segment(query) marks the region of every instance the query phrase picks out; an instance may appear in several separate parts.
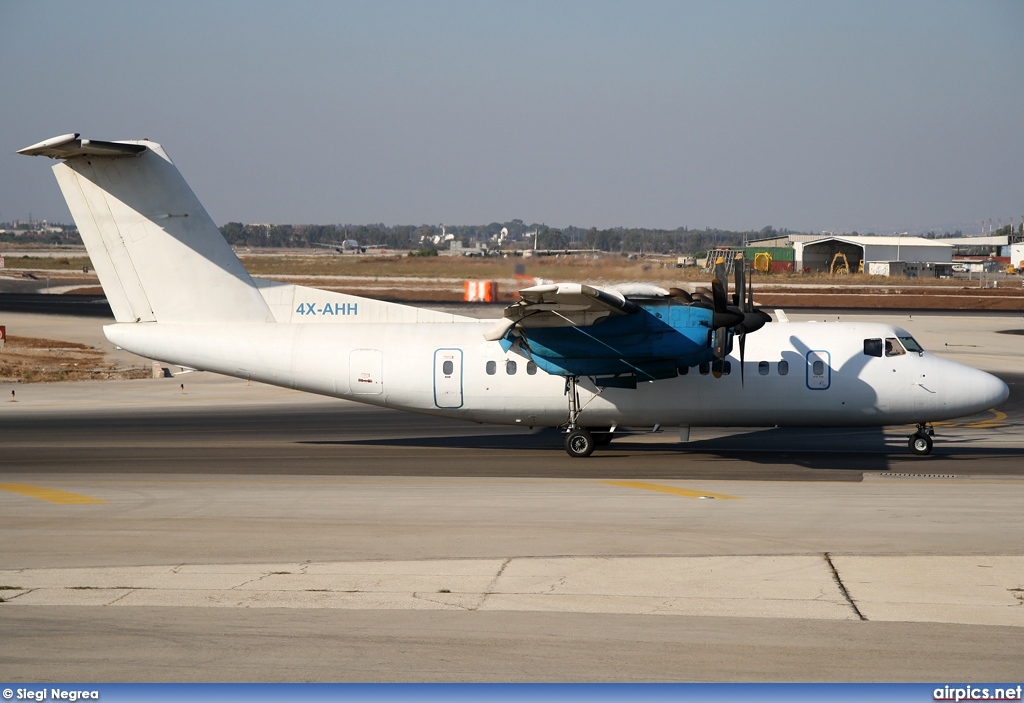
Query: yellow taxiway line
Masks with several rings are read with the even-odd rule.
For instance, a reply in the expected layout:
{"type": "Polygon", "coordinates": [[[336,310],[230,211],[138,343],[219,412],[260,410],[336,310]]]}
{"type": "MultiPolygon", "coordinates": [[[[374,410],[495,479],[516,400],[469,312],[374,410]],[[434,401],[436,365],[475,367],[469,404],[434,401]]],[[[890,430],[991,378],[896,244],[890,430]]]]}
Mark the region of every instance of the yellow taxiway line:
{"type": "Polygon", "coordinates": [[[994,418],[967,423],[954,421],[938,422],[932,424],[935,426],[964,427],[979,429],[1003,427],[1007,425],[1003,421],[1007,419],[1007,414],[1001,411],[991,409],[987,412],[991,412],[994,418]]]}
{"type": "Polygon", "coordinates": [[[742,498],[730,495],[663,485],[634,481],[602,481],[604,484],[628,488],[660,492],[684,497],[697,499],[704,498],[723,499],[727,500],[740,499],[742,498]]]}
{"type": "Polygon", "coordinates": [[[22,495],[58,504],[101,504],[107,501],[80,494],[26,484],[12,483],[10,484],[0,484],[0,490],[22,495]]]}

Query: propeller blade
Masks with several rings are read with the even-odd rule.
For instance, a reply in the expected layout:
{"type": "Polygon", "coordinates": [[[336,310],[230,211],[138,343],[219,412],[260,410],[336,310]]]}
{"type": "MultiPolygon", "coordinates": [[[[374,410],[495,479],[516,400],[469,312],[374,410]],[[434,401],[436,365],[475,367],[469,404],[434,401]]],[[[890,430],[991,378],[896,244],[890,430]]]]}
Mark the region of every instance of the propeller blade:
{"type": "Polygon", "coordinates": [[[745,350],[745,333],[741,332],[739,337],[740,365],[741,387],[744,386],[744,372],[745,350]]]}
{"type": "Polygon", "coordinates": [[[728,304],[728,281],[725,271],[725,263],[724,258],[720,257],[716,260],[714,271],[714,278],[712,282],[712,291],[714,296],[715,308],[716,311],[724,311],[728,304]]]}
{"type": "MultiPolygon", "coordinates": [[[[745,358],[746,334],[756,331],[771,320],[770,316],[755,307],[753,301],[753,282],[747,271],[746,262],[743,252],[736,252],[734,260],[735,291],[730,301],[724,257],[716,259],[710,293],[705,289],[701,289],[689,297],[693,305],[713,310],[711,324],[712,370],[713,374],[717,379],[724,374],[725,358],[730,351],[730,332],[739,336],[739,356],[741,385],[745,385],[745,358]]],[[[675,288],[670,293],[675,295],[675,288]]]]}
{"type": "Polygon", "coordinates": [[[720,378],[724,369],[724,360],[727,353],[728,335],[728,330],[725,326],[714,329],[712,337],[712,350],[713,354],[712,371],[715,378],[720,378]]]}
{"type": "Polygon", "coordinates": [[[742,252],[738,252],[734,259],[735,292],[733,296],[733,301],[734,305],[742,310],[744,305],[744,296],[746,292],[746,288],[745,277],[746,273],[745,260],[742,252]]]}
{"type": "Polygon", "coordinates": [[[712,363],[712,373],[713,377],[717,379],[721,378],[724,372],[724,360],[715,359],[712,363]]]}
{"type": "Polygon", "coordinates": [[[752,274],[748,280],[748,286],[747,307],[745,311],[755,311],[753,300],[753,276],[752,274]]]}
{"type": "Polygon", "coordinates": [[[726,312],[728,305],[728,296],[727,285],[723,280],[716,277],[712,282],[712,289],[714,308],[716,312],[726,312]]]}

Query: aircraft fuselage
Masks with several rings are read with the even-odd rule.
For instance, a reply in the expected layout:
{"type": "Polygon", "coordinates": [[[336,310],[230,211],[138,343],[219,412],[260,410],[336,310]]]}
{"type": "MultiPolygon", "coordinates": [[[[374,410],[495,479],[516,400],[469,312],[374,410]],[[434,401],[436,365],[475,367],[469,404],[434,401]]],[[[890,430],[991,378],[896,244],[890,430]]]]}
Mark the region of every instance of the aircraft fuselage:
{"type": "MultiPolygon", "coordinates": [[[[375,405],[489,423],[556,427],[566,422],[565,377],[544,373],[520,347],[504,351],[499,343],[484,341],[482,334],[493,321],[375,324],[260,324],[231,326],[229,330],[210,325],[118,324],[104,328],[112,342],[140,355],[190,367],[375,405]]],[[[982,411],[1005,398],[1005,384],[988,374],[929,353],[903,350],[894,356],[868,354],[865,347],[911,337],[906,331],[883,323],[771,323],[748,339],[742,384],[735,350],[728,358],[729,373],[716,380],[702,364],[675,378],[639,383],[637,388],[597,388],[590,379],[580,378],[581,425],[790,426],[858,426],[932,422],[982,411]]]]}

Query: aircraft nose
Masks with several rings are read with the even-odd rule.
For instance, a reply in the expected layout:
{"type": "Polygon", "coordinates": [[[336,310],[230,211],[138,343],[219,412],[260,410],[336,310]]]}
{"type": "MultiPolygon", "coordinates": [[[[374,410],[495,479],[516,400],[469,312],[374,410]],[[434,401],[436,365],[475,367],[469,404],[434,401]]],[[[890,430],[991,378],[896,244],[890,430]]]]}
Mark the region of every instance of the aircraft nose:
{"type": "Polygon", "coordinates": [[[1009,395],[1009,388],[1002,380],[986,372],[974,369],[967,383],[973,402],[981,409],[989,409],[1005,401],[1009,395]]]}
{"type": "Polygon", "coordinates": [[[1000,379],[990,374],[982,372],[986,379],[984,384],[982,384],[982,392],[987,394],[989,406],[991,407],[1000,404],[1008,398],[1009,394],[1009,388],[1007,384],[1000,379]]]}

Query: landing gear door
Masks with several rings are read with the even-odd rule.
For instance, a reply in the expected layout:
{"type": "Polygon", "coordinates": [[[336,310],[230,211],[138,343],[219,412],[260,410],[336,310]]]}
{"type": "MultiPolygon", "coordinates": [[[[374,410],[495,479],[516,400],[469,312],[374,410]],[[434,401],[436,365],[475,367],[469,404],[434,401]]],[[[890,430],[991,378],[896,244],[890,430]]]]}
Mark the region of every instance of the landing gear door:
{"type": "Polygon", "coordinates": [[[812,390],[824,390],[830,388],[830,354],[826,351],[809,351],[806,356],[807,364],[806,379],[807,387],[812,390]]]}
{"type": "Polygon", "coordinates": [[[463,406],[462,369],[463,355],[461,349],[437,349],[434,356],[434,397],[435,405],[440,408],[458,408],[463,406]]]}

